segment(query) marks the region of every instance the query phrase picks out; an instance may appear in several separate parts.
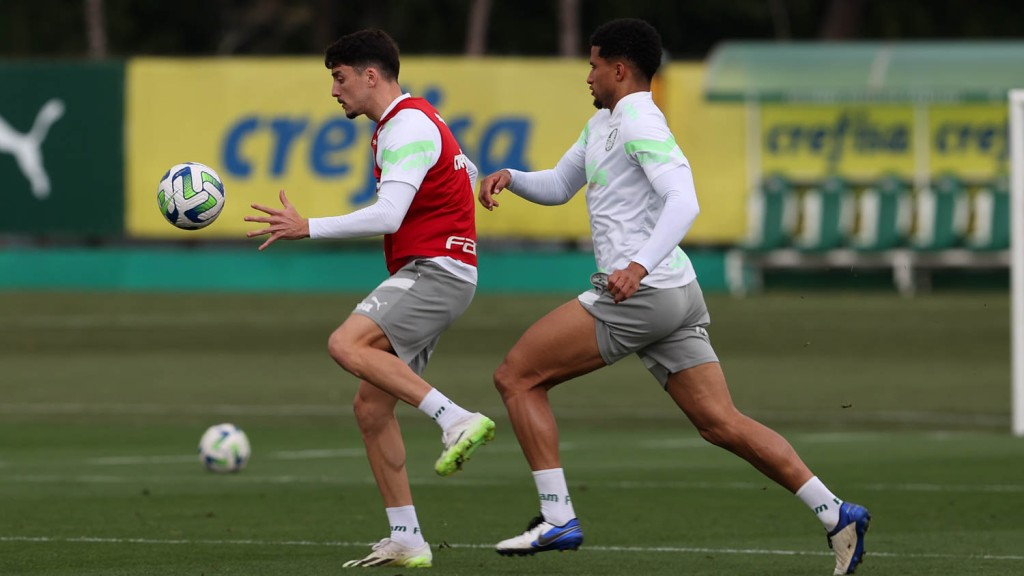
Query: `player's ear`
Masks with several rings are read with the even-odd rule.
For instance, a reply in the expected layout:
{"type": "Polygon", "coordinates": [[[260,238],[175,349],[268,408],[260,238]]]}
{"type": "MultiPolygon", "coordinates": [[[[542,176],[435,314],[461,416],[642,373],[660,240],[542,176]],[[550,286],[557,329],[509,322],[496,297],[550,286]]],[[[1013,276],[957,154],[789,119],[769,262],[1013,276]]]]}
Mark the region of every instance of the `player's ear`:
{"type": "Polygon", "coordinates": [[[375,86],[379,78],[379,74],[377,70],[372,67],[366,68],[366,73],[367,85],[371,87],[375,86]]]}

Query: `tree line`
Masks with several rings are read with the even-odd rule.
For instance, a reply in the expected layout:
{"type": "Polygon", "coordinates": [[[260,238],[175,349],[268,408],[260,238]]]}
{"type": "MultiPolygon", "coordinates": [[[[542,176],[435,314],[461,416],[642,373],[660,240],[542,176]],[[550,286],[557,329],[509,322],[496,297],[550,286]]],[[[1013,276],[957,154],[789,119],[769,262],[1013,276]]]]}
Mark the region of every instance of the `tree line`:
{"type": "Polygon", "coordinates": [[[394,36],[405,54],[556,56],[575,57],[585,55],[590,32],[604,21],[619,17],[641,17],[658,27],[670,56],[680,59],[701,59],[722,40],[813,40],[1020,39],[1024,10],[1023,2],[979,2],[975,0],[946,0],[937,3],[912,0],[505,0],[174,0],[6,0],[0,3],[0,57],[125,57],[139,55],[181,56],[318,54],[336,37],[363,27],[381,27],[394,36]]]}

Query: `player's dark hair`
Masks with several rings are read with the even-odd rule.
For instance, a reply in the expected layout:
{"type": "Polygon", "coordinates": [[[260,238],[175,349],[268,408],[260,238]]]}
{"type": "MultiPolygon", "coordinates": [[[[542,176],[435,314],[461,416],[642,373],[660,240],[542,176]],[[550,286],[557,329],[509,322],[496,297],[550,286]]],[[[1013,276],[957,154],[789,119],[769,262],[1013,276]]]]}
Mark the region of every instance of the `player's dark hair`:
{"type": "Polygon", "coordinates": [[[597,28],[590,38],[590,45],[599,48],[598,55],[604,59],[621,58],[632,64],[650,81],[660,66],[662,58],[662,43],[660,35],[655,28],[643,20],[631,18],[613,20],[597,28]]]}
{"type": "Polygon", "coordinates": [[[339,65],[345,65],[361,70],[371,67],[376,68],[386,80],[397,81],[400,67],[399,50],[395,41],[385,32],[379,29],[366,29],[343,36],[325,49],[325,65],[329,70],[339,65]]]}

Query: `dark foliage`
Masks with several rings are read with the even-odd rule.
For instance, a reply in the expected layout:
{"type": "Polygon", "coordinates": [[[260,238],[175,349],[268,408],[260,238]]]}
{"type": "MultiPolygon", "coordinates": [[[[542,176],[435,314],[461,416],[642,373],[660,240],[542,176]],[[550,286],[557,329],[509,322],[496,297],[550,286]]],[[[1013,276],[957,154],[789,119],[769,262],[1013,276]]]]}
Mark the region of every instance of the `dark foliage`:
{"type": "MultiPolygon", "coordinates": [[[[116,57],[140,55],[318,54],[336,37],[371,25],[389,31],[406,54],[458,54],[464,52],[470,0],[375,0],[369,3],[340,0],[103,0],[109,53],[116,57]]],[[[815,39],[824,36],[835,39],[1001,39],[1024,38],[1019,23],[1024,20],[1024,3],[957,0],[922,2],[914,0],[692,0],[685,2],[658,0],[579,0],[582,44],[597,26],[615,17],[641,17],[655,24],[674,58],[703,58],[717,42],[728,39],[815,39]]],[[[7,0],[0,3],[0,57],[79,57],[87,54],[85,0],[7,0]]],[[[558,52],[558,0],[492,1],[486,53],[494,55],[552,56],[558,52]]],[[[579,55],[586,54],[586,45],[579,46],[579,55]]]]}

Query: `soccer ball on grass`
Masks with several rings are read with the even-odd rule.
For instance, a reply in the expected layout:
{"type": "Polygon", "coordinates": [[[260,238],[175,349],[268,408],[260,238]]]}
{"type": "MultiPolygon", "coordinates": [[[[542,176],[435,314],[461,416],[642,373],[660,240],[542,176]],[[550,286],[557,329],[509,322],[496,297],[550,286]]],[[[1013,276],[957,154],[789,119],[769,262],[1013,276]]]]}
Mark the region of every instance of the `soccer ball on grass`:
{"type": "Polygon", "coordinates": [[[228,473],[237,472],[245,467],[251,454],[251,449],[249,441],[244,431],[230,423],[223,423],[212,426],[206,430],[200,440],[198,448],[200,462],[210,471],[220,473],[228,473]]]}
{"type": "Polygon", "coordinates": [[[186,162],[172,167],[161,179],[157,193],[158,206],[164,217],[173,225],[181,229],[192,230],[203,228],[213,222],[221,212],[225,201],[224,187],[221,179],[213,169],[203,164],[192,162],[186,162]]]}

